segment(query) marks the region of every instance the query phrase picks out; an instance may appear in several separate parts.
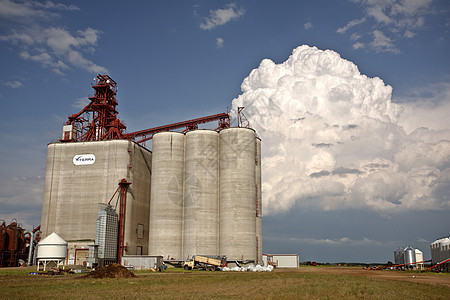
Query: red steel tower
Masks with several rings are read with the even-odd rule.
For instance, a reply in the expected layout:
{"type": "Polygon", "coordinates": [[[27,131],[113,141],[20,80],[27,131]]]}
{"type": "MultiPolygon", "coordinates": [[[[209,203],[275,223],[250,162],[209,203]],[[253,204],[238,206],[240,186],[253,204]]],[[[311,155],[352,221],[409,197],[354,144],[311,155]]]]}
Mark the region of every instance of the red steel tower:
{"type": "Polygon", "coordinates": [[[190,120],[129,133],[125,133],[126,127],[118,118],[118,112],[116,108],[118,104],[116,99],[117,87],[117,83],[107,75],[99,75],[95,78],[95,82],[92,86],[95,91],[95,95],[88,98],[91,102],[78,113],[70,116],[64,127],[61,142],[75,142],[98,141],[118,139],[129,139],[141,144],[151,139],[154,133],[184,128],[183,132],[191,130],[197,129],[199,124],[209,123],[213,121],[218,121],[218,125],[217,130],[230,127],[230,116],[226,113],[222,113],[190,120]]]}
{"type": "Polygon", "coordinates": [[[62,142],[67,142],[76,141],[80,142],[89,141],[97,141],[117,139],[123,139],[126,126],[117,118],[118,112],[116,108],[118,104],[116,99],[117,87],[117,83],[107,75],[99,75],[94,79],[95,82],[92,86],[95,91],[95,95],[88,98],[91,102],[78,113],[70,116],[64,129],[64,134],[62,142]]]}

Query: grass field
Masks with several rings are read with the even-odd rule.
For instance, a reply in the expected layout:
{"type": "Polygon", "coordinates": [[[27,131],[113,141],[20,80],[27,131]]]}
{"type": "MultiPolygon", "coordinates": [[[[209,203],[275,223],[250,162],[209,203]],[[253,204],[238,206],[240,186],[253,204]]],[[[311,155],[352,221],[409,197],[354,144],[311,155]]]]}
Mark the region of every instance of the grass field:
{"type": "MultiPolygon", "coordinates": [[[[276,270],[270,273],[238,272],[219,272],[171,270],[159,273],[136,272],[137,277],[131,278],[109,279],[86,279],[77,274],[52,276],[34,275],[28,274],[35,268],[20,268],[0,269],[0,299],[42,299],[46,298],[61,299],[79,299],[83,298],[94,299],[109,299],[180,298],[196,299],[225,298],[268,298],[277,299],[281,298],[314,299],[355,299],[359,298],[380,299],[450,299],[450,285],[420,283],[396,280],[373,278],[371,274],[378,276],[378,273],[356,273],[352,275],[342,271],[338,268],[330,269],[326,267],[312,269],[308,268],[301,268],[297,270],[276,270]]],[[[450,282],[450,275],[431,274],[438,279],[450,282]]],[[[377,271],[362,271],[366,272],[379,272],[377,271]]]]}

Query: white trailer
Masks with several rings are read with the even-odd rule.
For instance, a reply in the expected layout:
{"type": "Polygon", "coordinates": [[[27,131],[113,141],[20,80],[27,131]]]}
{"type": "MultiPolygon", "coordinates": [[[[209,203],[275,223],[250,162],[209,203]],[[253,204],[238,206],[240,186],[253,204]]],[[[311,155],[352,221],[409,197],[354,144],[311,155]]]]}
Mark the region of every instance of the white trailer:
{"type": "Polygon", "coordinates": [[[264,254],[262,255],[264,266],[266,266],[271,265],[277,268],[299,268],[299,255],[297,254],[264,254]]]}
{"type": "Polygon", "coordinates": [[[163,257],[161,256],[148,256],[128,255],[124,255],[121,259],[121,264],[126,267],[131,267],[135,270],[155,269],[159,269],[162,267],[163,263],[163,257]]]}

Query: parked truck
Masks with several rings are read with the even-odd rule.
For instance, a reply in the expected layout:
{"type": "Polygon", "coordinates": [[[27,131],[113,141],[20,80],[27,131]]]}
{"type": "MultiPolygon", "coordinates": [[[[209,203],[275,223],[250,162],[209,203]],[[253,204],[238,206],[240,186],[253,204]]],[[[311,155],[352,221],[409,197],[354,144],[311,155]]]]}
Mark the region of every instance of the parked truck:
{"type": "Polygon", "coordinates": [[[182,265],[182,267],[186,270],[198,269],[202,269],[210,271],[220,270],[220,268],[226,266],[227,262],[226,256],[221,256],[199,255],[195,255],[191,260],[185,261],[182,265]]]}

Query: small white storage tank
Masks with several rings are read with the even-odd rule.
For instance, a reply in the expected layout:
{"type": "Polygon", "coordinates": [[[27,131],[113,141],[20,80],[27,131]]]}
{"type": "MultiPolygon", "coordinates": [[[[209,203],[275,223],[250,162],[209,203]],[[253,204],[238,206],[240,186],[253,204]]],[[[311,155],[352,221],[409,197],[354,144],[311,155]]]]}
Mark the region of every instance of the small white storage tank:
{"type": "Polygon", "coordinates": [[[60,265],[64,265],[67,255],[67,249],[68,243],[57,234],[54,232],[39,242],[37,246],[37,270],[41,269],[40,268],[41,264],[43,265],[43,270],[44,272],[49,264],[54,264],[54,266],[59,267],[60,265]]]}
{"type": "Polygon", "coordinates": [[[150,206],[149,247],[149,256],[162,256],[166,259],[182,259],[182,246],[183,236],[182,232],[183,220],[183,198],[184,176],[184,161],[185,139],[184,134],[176,132],[161,132],[153,135],[152,161],[151,199],[150,206]]]}
{"type": "Polygon", "coordinates": [[[418,249],[415,249],[415,253],[416,265],[417,269],[423,270],[422,269],[424,268],[423,257],[423,252],[418,249]]]}
{"type": "Polygon", "coordinates": [[[196,254],[219,255],[219,168],[218,155],[219,133],[212,130],[196,130],[186,133],[185,142],[185,179],[184,202],[184,234],[183,259],[192,258],[196,254]]]}
{"type": "Polygon", "coordinates": [[[46,259],[47,260],[52,260],[65,259],[67,256],[67,242],[54,232],[42,240],[38,243],[37,258],[42,260],[46,259]]]}

